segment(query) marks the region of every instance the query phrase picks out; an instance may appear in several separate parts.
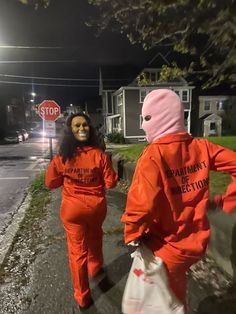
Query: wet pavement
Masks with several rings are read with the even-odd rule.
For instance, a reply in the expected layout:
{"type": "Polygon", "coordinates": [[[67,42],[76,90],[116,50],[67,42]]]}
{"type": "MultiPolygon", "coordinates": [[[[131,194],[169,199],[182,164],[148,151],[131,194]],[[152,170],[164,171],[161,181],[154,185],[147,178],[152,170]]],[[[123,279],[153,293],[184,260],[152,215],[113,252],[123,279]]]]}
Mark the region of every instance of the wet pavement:
{"type": "MultiPolygon", "coordinates": [[[[21,235],[18,240],[18,249],[10,255],[9,260],[14,261],[8,269],[8,274],[1,283],[0,296],[0,314],[68,314],[73,313],[104,314],[121,314],[121,301],[124,288],[131,261],[127,248],[123,243],[123,227],[119,219],[125,206],[126,196],[119,187],[108,192],[107,197],[109,206],[108,213],[104,226],[104,248],[105,272],[90,282],[94,304],[89,309],[81,311],[74,300],[68,265],[65,235],[59,219],[60,197],[60,190],[53,192],[51,202],[45,219],[38,221],[40,227],[38,227],[39,238],[33,246],[29,244],[33,241],[31,234],[21,235]]],[[[189,275],[189,292],[190,314],[196,313],[201,314],[209,313],[213,314],[236,314],[236,301],[235,292],[230,291],[230,281],[216,266],[213,261],[208,258],[194,266],[189,275]]]]}

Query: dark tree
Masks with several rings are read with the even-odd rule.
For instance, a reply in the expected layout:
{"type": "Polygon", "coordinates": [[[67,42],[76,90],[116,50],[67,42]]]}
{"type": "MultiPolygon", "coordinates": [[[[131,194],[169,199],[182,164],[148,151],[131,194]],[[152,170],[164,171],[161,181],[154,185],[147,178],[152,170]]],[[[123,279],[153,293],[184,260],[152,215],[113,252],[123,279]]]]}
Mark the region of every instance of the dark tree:
{"type": "MultiPolygon", "coordinates": [[[[180,75],[187,76],[192,74],[205,81],[204,87],[217,86],[223,82],[235,87],[236,79],[236,0],[161,0],[87,0],[89,4],[94,5],[97,9],[97,15],[90,18],[87,25],[96,28],[98,34],[107,29],[125,34],[132,43],[139,43],[146,49],[166,46],[171,51],[179,53],[186,57],[187,62],[184,65],[176,62],[162,68],[161,79],[165,80],[171,77],[175,77],[180,75]]],[[[26,3],[30,3],[34,5],[49,5],[50,0],[17,0],[26,3]]]]}

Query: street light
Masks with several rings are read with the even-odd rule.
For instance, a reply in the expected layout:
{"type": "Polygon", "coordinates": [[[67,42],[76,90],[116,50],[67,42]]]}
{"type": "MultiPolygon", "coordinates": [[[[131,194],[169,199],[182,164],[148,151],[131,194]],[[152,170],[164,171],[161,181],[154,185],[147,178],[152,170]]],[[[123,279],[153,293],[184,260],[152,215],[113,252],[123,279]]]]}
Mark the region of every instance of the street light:
{"type": "Polygon", "coordinates": [[[31,124],[36,115],[35,110],[35,106],[37,99],[38,96],[36,92],[34,92],[34,88],[32,88],[31,91],[25,92],[23,92],[23,101],[24,109],[25,113],[26,121],[27,124],[31,124]]]}

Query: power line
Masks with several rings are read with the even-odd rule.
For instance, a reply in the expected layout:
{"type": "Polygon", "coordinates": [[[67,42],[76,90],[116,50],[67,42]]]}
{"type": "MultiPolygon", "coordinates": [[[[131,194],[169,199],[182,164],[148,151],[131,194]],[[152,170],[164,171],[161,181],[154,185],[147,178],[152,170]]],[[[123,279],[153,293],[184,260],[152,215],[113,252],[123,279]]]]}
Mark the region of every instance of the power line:
{"type": "Polygon", "coordinates": [[[31,83],[25,82],[21,82],[17,81],[13,82],[9,81],[0,81],[0,83],[4,84],[8,84],[23,85],[29,85],[33,86],[31,85],[46,86],[50,86],[67,87],[86,87],[90,88],[99,87],[99,85],[77,85],[73,84],[75,85],[69,84],[53,84],[39,83],[29,82],[31,83]]]}
{"type": "Polygon", "coordinates": [[[64,49],[67,47],[57,46],[27,46],[5,45],[0,45],[0,48],[5,49],[64,49]]]}
{"type": "MultiPolygon", "coordinates": [[[[30,76],[13,75],[5,74],[1,74],[0,72],[0,76],[5,77],[14,78],[31,79],[45,80],[49,80],[72,81],[99,81],[99,77],[98,79],[78,78],[62,78],[48,77],[30,76]]],[[[103,79],[103,81],[127,81],[131,79],[125,78],[127,79],[117,78],[106,78],[108,79],[103,79]]]]}
{"type": "MultiPolygon", "coordinates": [[[[28,85],[47,86],[64,87],[75,87],[92,88],[99,87],[99,85],[81,85],[73,84],[75,85],[69,84],[50,84],[30,82],[31,83],[26,82],[22,82],[16,81],[15,82],[9,81],[1,81],[0,79],[0,83],[3,84],[24,85],[28,85]]],[[[109,85],[109,87],[113,87],[117,88],[117,86],[113,86],[109,85]]]]}
{"type": "Polygon", "coordinates": [[[22,60],[8,61],[4,61],[0,60],[0,63],[5,64],[9,64],[26,63],[77,63],[80,61],[76,60],[29,60],[31,61],[27,60],[27,61],[22,60]]]}

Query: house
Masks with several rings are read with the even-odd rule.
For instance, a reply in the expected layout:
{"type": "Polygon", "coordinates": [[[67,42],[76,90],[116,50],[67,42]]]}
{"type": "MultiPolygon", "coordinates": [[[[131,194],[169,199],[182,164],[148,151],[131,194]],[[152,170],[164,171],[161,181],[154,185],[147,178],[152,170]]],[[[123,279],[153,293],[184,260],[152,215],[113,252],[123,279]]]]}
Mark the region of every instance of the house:
{"type": "Polygon", "coordinates": [[[222,119],[220,116],[213,113],[213,114],[208,115],[210,114],[205,115],[199,120],[201,120],[201,124],[204,138],[205,137],[214,136],[221,136],[222,134],[222,119]]]}
{"type": "Polygon", "coordinates": [[[168,88],[174,91],[179,95],[184,106],[185,124],[186,130],[190,133],[191,125],[192,91],[194,87],[188,85],[187,81],[180,77],[167,82],[163,82],[159,81],[160,68],[144,68],[142,72],[127,86],[123,86],[116,90],[103,90],[103,114],[106,134],[117,132],[121,134],[124,138],[126,143],[136,143],[141,141],[145,141],[145,134],[141,127],[142,122],[141,111],[143,102],[146,95],[151,91],[158,88],[168,88]]]}
{"type": "Polygon", "coordinates": [[[199,118],[201,122],[200,131],[200,135],[207,136],[220,136],[223,134],[231,134],[232,132],[230,122],[232,116],[235,112],[236,100],[236,96],[217,95],[215,96],[211,95],[206,96],[199,96],[199,118]]]}

